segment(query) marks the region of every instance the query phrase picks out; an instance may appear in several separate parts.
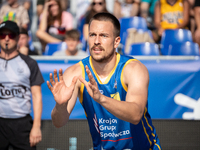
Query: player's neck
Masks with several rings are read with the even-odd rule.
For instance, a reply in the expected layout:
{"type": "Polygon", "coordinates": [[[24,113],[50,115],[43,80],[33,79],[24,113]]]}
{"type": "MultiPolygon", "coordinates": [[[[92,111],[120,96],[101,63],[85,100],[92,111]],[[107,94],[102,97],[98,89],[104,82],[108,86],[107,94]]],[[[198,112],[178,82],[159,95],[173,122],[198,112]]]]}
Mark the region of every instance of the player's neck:
{"type": "Polygon", "coordinates": [[[113,55],[113,57],[107,61],[105,62],[98,62],[92,61],[93,66],[95,70],[99,77],[104,78],[108,76],[114,68],[116,64],[117,59],[117,55],[113,55]]]}

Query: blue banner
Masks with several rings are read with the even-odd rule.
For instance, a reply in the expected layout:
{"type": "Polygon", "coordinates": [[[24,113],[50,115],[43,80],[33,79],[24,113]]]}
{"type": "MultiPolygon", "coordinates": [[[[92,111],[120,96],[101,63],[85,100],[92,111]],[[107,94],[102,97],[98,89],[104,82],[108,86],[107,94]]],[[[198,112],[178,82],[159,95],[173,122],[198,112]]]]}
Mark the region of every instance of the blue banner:
{"type": "MultiPolygon", "coordinates": [[[[170,60],[166,59],[144,60],[140,60],[147,68],[149,72],[150,79],[149,88],[148,103],[148,107],[150,114],[153,119],[189,119],[200,120],[200,62],[199,57],[198,59],[188,60],[170,60]]],[[[63,70],[76,63],[80,60],[37,60],[39,66],[43,75],[45,82],[49,79],[49,74],[53,72],[54,69],[58,69],[62,68],[63,70]]],[[[55,104],[55,102],[52,94],[48,88],[46,83],[42,84],[43,108],[42,119],[51,119],[51,112],[55,104]]],[[[84,111],[78,100],[76,105],[69,119],[86,119],[84,111]]]]}

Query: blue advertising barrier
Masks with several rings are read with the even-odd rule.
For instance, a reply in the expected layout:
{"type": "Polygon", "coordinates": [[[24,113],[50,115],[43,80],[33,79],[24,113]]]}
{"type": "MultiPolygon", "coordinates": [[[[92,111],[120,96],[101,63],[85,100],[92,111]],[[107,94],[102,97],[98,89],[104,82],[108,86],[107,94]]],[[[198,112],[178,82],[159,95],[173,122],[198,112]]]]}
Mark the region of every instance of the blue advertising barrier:
{"type": "MultiPolygon", "coordinates": [[[[147,59],[150,58],[149,56],[144,59],[137,58],[148,68],[150,79],[149,86],[148,107],[150,114],[153,119],[185,119],[200,120],[200,61],[199,57],[195,57],[191,59],[169,59],[169,57],[157,57],[154,59],[147,59]]],[[[49,80],[49,74],[53,72],[54,69],[58,69],[62,68],[64,70],[70,66],[78,62],[81,59],[62,59],[58,60],[50,59],[36,59],[40,68],[45,81],[49,80]]],[[[48,88],[46,83],[42,84],[43,108],[42,119],[51,119],[51,112],[54,106],[55,106],[55,102],[52,94],[48,88]]],[[[74,109],[71,114],[70,119],[86,119],[84,111],[78,100],[74,109]]]]}

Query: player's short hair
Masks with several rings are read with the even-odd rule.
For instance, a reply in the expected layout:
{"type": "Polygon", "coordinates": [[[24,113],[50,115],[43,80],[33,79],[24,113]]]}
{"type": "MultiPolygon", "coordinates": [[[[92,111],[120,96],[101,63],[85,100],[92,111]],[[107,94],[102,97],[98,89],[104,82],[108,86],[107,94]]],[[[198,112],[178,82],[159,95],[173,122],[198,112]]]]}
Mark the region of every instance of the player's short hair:
{"type": "Polygon", "coordinates": [[[93,20],[102,21],[110,21],[113,25],[115,30],[114,33],[116,37],[119,36],[120,36],[120,23],[118,19],[113,15],[110,13],[100,12],[102,13],[98,13],[91,18],[89,24],[89,28],[91,24],[91,23],[93,20]]]}

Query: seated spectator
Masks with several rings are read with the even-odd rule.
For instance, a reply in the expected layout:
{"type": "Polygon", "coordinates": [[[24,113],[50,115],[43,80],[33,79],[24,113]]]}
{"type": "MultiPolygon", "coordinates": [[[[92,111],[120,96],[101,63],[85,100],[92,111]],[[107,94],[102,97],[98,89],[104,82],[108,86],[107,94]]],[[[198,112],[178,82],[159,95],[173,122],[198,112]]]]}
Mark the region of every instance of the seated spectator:
{"type": "Polygon", "coordinates": [[[158,0],[141,0],[140,9],[140,16],[146,19],[148,28],[151,29],[155,27],[154,24],[154,12],[155,6],[158,0]]]}
{"type": "Polygon", "coordinates": [[[26,29],[28,29],[29,21],[30,23],[28,12],[24,6],[20,5],[18,2],[18,0],[7,0],[7,4],[3,5],[0,11],[0,23],[4,21],[11,20],[11,21],[15,21],[20,28],[22,27],[26,29]]]}
{"type": "MultiPolygon", "coordinates": [[[[77,47],[80,41],[80,34],[78,30],[77,29],[73,29],[68,31],[67,30],[64,42],[66,42],[67,48],[67,50],[66,51],[62,51],[62,56],[66,55],[70,55],[72,56],[73,54],[77,56],[85,56],[89,55],[84,51],[80,50],[77,52],[77,47]]],[[[46,31],[39,30],[37,31],[37,35],[47,40],[44,41],[47,43],[59,43],[63,41],[60,40],[55,38],[45,32],[46,31]]],[[[60,53],[56,54],[54,55],[60,55],[58,54],[60,53]]]]}
{"type": "Polygon", "coordinates": [[[124,17],[138,16],[139,12],[139,10],[140,0],[123,0],[123,2],[118,1],[120,0],[115,0],[114,7],[113,11],[114,10],[113,14],[114,14],[118,19],[124,17]]]}
{"type": "MultiPolygon", "coordinates": [[[[70,13],[66,11],[62,11],[61,4],[59,0],[48,0],[45,4],[43,11],[40,18],[39,28],[38,30],[46,31],[47,33],[56,38],[62,41],[63,39],[64,41],[64,36],[66,31],[72,29],[73,27],[73,17],[70,13]]],[[[45,41],[46,40],[45,37],[43,38],[39,36],[38,37],[41,41],[43,48],[43,52],[46,44],[45,41]]]]}
{"type": "Polygon", "coordinates": [[[63,51],[63,50],[58,51],[53,54],[55,56],[88,56],[88,55],[85,51],[79,50],[78,51],[78,46],[80,42],[80,34],[78,30],[73,29],[68,31],[67,30],[65,37],[65,41],[64,39],[65,43],[66,41],[67,49],[63,51]]]}
{"type": "Polygon", "coordinates": [[[195,19],[195,20],[197,28],[195,31],[194,37],[194,41],[199,44],[200,47],[200,1],[199,0],[195,0],[194,12],[195,14],[194,13],[195,19]]]}
{"type": "Polygon", "coordinates": [[[144,18],[145,18],[145,19],[147,23],[148,29],[151,30],[151,33],[154,41],[158,41],[159,37],[158,36],[157,31],[154,24],[154,12],[155,6],[158,0],[141,0],[140,9],[140,16],[144,18]]]}
{"type": "Polygon", "coordinates": [[[108,12],[107,8],[106,7],[106,1],[104,0],[92,0],[91,4],[91,8],[86,14],[85,16],[86,20],[85,18],[85,23],[83,27],[83,35],[86,40],[88,39],[88,27],[90,19],[97,13],[102,12],[108,12]]]}
{"type": "Polygon", "coordinates": [[[31,5],[31,0],[18,0],[19,4],[24,6],[24,9],[25,7],[28,11],[30,9],[31,5]]]}
{"type": "Polygon", "coordinates": [[[165,29],[174,29],[187,28],[189,21],[189,4],[187,0],[161,0],[159,1],[158,1],[155,7],[155,21],[155,25],[158,31],[158,35],[160,38],[162,34],[165,29]]]}
{"type": "MultiPolygon", "coordinates": [[[[18,0],[18,2],[19,4],[24,6],[24,9],[25,7],[28,11],[30,8],[31,4],[31,0],[18,0]]],[[[0,0],[0,5],[2,5],[6,4],[6,1],[8,0],[0,0]]]]}
{"type": "MultiPolygon", "coordinates": [[[[37,15],[40,16],[43,10],[45,2],[45,0],[37,0],[37,15]]],[[[67,10],[68,2],[68,0],[60,0],[61,5],[62,9],[63,10],[67,10]]]]}
{"type": "Polygon", "coordinates": [[[86,12],[90,10],[91,6],[90,4],[90,0],[78,0],[74,1],[76,2],[76,16],[75,17],[77,21],[78,21],[84,16],[86,12]]]}
{"type": "Polygon", "coordinates": [[[44,6],[45,0],[37,0],[37,9],[36,7],[37,11],[37,15],[40,16],[43,10],[44,6]]]}
{"type": "Polygon", "coordinates": [[[29,43],[29,38],[30,40],[28,33],[26,29],[22,28],[20,30],[20,34],[18,44],[18,51],[23,54],[26,55],[38,55],[37,52],[36,52],[32,50],[30,50],[29,43]]]}

